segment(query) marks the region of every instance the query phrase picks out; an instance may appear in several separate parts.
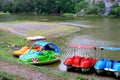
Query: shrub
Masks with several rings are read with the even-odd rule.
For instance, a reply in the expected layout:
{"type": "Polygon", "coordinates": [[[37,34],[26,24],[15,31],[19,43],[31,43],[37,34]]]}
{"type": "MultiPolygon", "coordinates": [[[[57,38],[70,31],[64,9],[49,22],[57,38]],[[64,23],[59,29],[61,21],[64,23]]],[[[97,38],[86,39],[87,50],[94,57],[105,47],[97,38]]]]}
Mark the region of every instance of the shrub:
{"type": "Polygon", "coordinates": [[[73,17],[74,14],[72,13],[65,13],[63,14],[62,15],[62,16],[69,17],[73,17]]]}

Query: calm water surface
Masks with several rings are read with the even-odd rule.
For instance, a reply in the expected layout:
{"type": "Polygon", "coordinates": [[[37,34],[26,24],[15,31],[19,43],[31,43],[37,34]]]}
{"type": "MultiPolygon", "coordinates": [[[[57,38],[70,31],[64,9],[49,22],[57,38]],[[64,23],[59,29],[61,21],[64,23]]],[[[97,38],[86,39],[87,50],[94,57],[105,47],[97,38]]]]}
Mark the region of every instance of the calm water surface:
{"type": "MultiPolygon", "coordinates": [[[[81,29],[81,31],[65,36],[55,38],[48,40],[57,44],[59,47],[61,51],[62,55],[62,63],[66,57],[74,55],[73,53],[73,49],[69,47],[69,44],[86,45],[91,45],[99,47],[100,46],[120,47],[120,18],[69,18],[57,16],[48,16],[32,15],[0,15],[0,22],[11,21],[21,20],[34,21],[45,21],[51,22],[49,21],[56,22],[62,24],[68,25],[72,25],[76,27],[80,27],[81,29]]],[[[102,52],[103,57],[110,58],[108,59],[120,60],[120,51],[107,51],[105,50],[101,52],[101,51],[99,48],[96,52],[99,58],[100,57],[102,52]]],[[[53,67],[57,69],[58,69],[58,67],[61,69],[66,70],[64,65],[60,64],[60,66],[58,63],[56,68],[56,65],[52,65],[53,67]]],[[[99,77],[99,79],[97,80],[114,80],[113,78],[99,77]]],[[[81,53],[81,51],[85,52],[83,51],[85,50],[75,50],[75,53],[81,53]]],[[[93,56],[95,55],[93,54],[89,54],[93,56]]],[[[94,74],[92,76],[96,77],[94,74]]],[[[84,56],[84,54],[79,54],[82,55],[84,56]]],[[[94,53],[93,51],[92,53],[94,53]]],[[[88,76],[87,74],[86,76],[88,76]]]]}
{"type": "MultiPolygon", "coordinates": [[[[120,32],[120,18],[76,18],[78,19],[74,18],[72,20],[68,20],[70,19],[64,21],[64,22],[62,21],[58,21],[60,24],[71,25],[82,28],[81,31],[77,32],[73,34],[62,37],[57,38],[53,39],[53,42],[56,42],[60,47],[62,52],[65,53],[69,53],[66,55],[70,55],[70,53],[73,53],[70,47],[69,48],[69,44],[86,45],[91,45],[99,47],[102,46],[116,47],[120,47],[120,40],[119,36],[120,32]]],[[[102,52],[104,54],[103,58],[104,57],[111,59],[118,60],[120,59],[120,51],[107,51],[106,50],[102,51],[102,52]]],[[[101,53],[101,52],[99,49],[98,48],[97,53],[101,53]]],[[[64,55],[63,56],[64,58],[64,55]]]]}

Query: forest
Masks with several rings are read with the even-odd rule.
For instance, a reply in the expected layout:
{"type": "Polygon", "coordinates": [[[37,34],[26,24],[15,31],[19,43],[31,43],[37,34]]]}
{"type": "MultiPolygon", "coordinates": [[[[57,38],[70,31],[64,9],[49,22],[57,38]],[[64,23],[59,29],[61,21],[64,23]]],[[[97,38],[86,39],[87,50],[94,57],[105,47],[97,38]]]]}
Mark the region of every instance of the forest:
{"type": "MultiPolygon", "coordinates": [[[[85,16],[86,15],[104,15],[106,10],[105,3],[102,1],[100,1],[96,3],[92,3],[92,5],[88,2],[90,1],[84,0],[0,0],[0,10],[5,12],[16,13],[23,13],[38,14],[46,15],[55,14],[60,15],[66,13],[71,13],[73,14],[83,12],[85,16]]],[[[120,6],[118,2],[114,2],[110,10],[108,15],[120,16],[120,6]]]]}

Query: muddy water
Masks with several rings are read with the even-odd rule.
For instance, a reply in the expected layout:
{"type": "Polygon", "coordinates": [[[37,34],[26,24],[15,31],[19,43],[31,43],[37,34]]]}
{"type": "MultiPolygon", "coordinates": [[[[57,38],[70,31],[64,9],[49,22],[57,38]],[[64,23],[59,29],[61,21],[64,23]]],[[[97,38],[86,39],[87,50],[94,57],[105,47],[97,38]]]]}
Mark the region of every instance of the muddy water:
{"type": "MultiPolygon", "coordinates": [[[[62,63],[66,57],[74,55],[73,53],[75,53],[75,54],[84,52],[87,50],[76,50],[74,51],[71,47],[70,49],[69,44],[86,45],[91,45],[99,47],[100,46],[107,46],[116,47],[120,47],[120,37],[119,39],[120,31],[120,18],[68,18],[57,16],[48,16],[32,15],[0,15],[0,22],[9,21],[21,20],[40,21],[49,21],[56,22],[62,24],[69,25],[73,25],[73,26],[82,28],[81,31],[65,36],[55,38],[47,40],[50,41],[51,41],[57,44],[59,47],[62,55],[61,56],[61,63],[54,64],[48,67],[54,70],[55,69],[59,71],[66,71],[66,65],[65,67],[62,63]]],[[[100,49],[96,49],[98,50],[95,53],[97,54],[97,58],[104,57],[111,59],[118,60],[120,60],[120,51],[106,51],[108,50],[101,51],[100,49]],[[102,56],[101,54],[102,52],[102,56]]],[[[85,75],[78,73],[74,73],[70,72],[70,74],[75,76],[78,75],[82,75],[86,77],[90,78],[94,77],[97,80],[114,80],[114,78],[112,77],[104,76],[96,76],[94,73],[90,74],[83,74],[85,75]]],[[[93,56],[94,58],[94,50],[87,51],[91,54],[86,55],[93,56]]],[[[86,56],[85,54],[81,54],[79,55],[86,56]]]]}

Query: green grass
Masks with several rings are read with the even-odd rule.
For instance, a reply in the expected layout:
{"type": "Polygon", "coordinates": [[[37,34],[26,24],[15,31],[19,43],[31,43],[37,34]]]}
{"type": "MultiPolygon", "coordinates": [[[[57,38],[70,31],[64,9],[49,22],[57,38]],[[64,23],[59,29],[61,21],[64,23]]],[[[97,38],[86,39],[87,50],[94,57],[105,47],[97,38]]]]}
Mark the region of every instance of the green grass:
{"type": "Polygon", "coordinates": [[[22,39],[22,37],[12,34],[11,33],[0,30],[0,58],[4,60],[11,61],[16,61],[16,57],[15,59],[12,55],[12,52],[15,46],[22,46],[24,42],[22,39]],[[9,58],[8,59],[8,57],[9,57],[9,58]]]}
{"type": "MultiPolygon", "coordinates": [[[[11,64],[22,66],[28,67],[33,69],[34,70],[38,70],[38,71],[46,74],[50,76],[53,76],[53,74],[56,79],[61,78],[69,80],[83,80],[81,79],[85,80],[83,79],[87,80],[87,79],[82,77],[82,78],[80,77],[76,77],[78,76],[71,77],[69,73],[65,72],[57,71],[58,70],[52,71],[54,70],[49,70],[47,67],[43,66],[36,66],[27,64],[19,63],[17,61],[18,58],[13,57],[12,54],[13,51],[16,46],[22,46],[24,45],[24,41],[22,36],[18,36],[5,31],[0,30],[0,59],[4,60],[6,62],[13,63],[11,64]]],[[[9,80],[17,80],[15,75],[11,75],[7,73],[0,71],[0,80],[3,80],[3,78],[7,78],[9,80]]]]}
{"type": "Polygon", "coordinates": [[[22,80],[27,80],[27,79],[19,77],[19,76],[14,75],[7,73],[3,71],[0,71],[0,80],[19,80],[17,79],[22,80]]]}
{"type": "Polygon", "coordinates": [[[0,15],[5,15],[3,14],[7,15],[11,15],[10,14],[9,12],[3,13],[5,12],[0,11],[0,15]]]}

